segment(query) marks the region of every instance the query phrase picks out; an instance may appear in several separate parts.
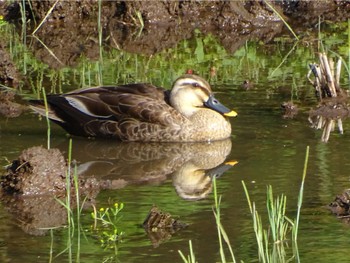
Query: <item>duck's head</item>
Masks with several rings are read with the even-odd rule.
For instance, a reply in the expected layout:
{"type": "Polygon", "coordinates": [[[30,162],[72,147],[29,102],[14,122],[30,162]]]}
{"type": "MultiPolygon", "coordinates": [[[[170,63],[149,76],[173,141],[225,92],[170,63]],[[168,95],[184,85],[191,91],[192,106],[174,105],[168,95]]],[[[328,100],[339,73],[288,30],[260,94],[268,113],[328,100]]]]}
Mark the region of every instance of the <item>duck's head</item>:
{"type": "Polygon", "coordinates": [[[225,116],[229,116],[233,117],[238,114],[234,111],[229,109],[222,104],[215,98],[213,94],[210,86],[208,82],[202,78],[196,75],[189,74],[179,77],[174,83],[170,95],[170,103],[174,108],[187,117],[191,116],[198,111],[203,108],[208,108],[218,112],[225,116]]]}

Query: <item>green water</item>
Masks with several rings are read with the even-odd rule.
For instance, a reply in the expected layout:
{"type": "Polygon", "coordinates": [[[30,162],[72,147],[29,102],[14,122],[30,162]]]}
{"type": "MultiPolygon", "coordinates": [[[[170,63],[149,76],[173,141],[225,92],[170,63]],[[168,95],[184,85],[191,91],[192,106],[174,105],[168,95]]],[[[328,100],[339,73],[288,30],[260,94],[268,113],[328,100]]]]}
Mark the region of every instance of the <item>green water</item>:
{"type": "MultiPolygon", "coordinates": [[[[166,50],[152,58],[127,54],[114,50],[106,54],[103,62],[91,62],[84,59],[75,69],[65,68],[58,71],[51,71],[40,64],[31,74],[32,84],[23,85],[22,90],[28,96],[36,96],[31,89],[39,83],[49,91],[53,86],[64,91],[88,85],[96,85],[99,66],[103,66],[102,78],[104,84],[121,83],[132,81],[148,81],[156,84],[168,86],[176,76],[190,68],[209,78],[209,68],[215,55],[217,74],[210,80],[219,100],[227,106],[236,110],[239,115],[232,120],[233,134],[231,140],[232,146],[226,160],[237,160],[239,163],[226,172],[217,180],[218,192],[222,197],[221,212],[222,223],[230,239],[236,259],[246,262],[258,262],[257,247],[251,218],[241,181],[246,183],[252,200],[256,202],[257,208],[263,217],[263,224],[267,227],[265,203],[267,185],[272,185],[275,195],[285,194],[287,198],[287,215],[294,219],[296,212],[298,195],[303,169],[306,147],[310,145],[310,157],[305,186],[299,233],[298,248],[300,262],[333,262],[346,261],[350,230],[349,226],[333,216],[325,207],[349,185],[349,122],[345,119],[343,123],[345,133],[341,135],[336,130],[332,132],[328,144],[321,141],[322,130],[311,129],[308,119],[308,110],[317,105],[311,85],[306,81],[307,63],[315,61],[316,47],[300,43],[296,45],[277,40],[267,45],[251,41],[232,54],[228,54],[218,47],[209,51],[204,44],[205,60],[197,62],[198,57],[192,57],[192,61],[186,56],[198,48],[198,38],[204,38],[207,45],[218,45],[212,37],[198,35],[193,39],[182,42],[174,49],[166,50]],[[280,104],[290,100],[299,105],[299,114],[293,119],[283,119],[280,104]],[[123,67],[112,67],[114,56],[120,56],[123,67]],[[240,86],[247,79],[254,83],[252,89],[246,90],[240,86]],[[163,57],[175,56],[170,62],[163,57]],[[136,63],[139,70],[133,70],[136,63]]],[[[97,208],[110,206],[110,200],[123,202],[125,206],[121,213],[123,217],[119,220],[119,230],[125,232],[121,240],[113,247],[104,247],[90,230],[93,223],[91,205],[83,211],[80,233],[77,227],[69,238],[68,228],[55,229],[42,236],[31,235],[23,229],[15,213],[9,211],[7,203],[0,204],[0,262],[181,262],[178,250],[188,255],[188,241],[192,240],[197,262],[216,262],[220,260],[218,239],[212,207],[214,203],[212,193],[202,200],[191,201],[181,198],[174,188],[174,174],[162,175],[156,162],[151,165],[154,169],[154,176],[147,178],[137,177],[139,166],[125,159],[123,169],[129,168],[120,178],[128,182],[127,186],[99,192],[95,204],[97,208]],[[141,225],[153,204],[190,225],[157,246],[153,246],[141,225]]],[[[1,165],[7,165],[6,159],[15,159],[23,149],[38,145],[46,145],[46,123],[27,111],[21,117],[13,119],[0,118],[0,147],[1,165]]],[[[108,164],[93,171],[97,178],[106,176],[113,177],[108,165],[121,165],[112,148],[121,146],[116,143],[73,138],[73,158],[80,164],[97,160],[108,164]]],[[[328,28],[324,45],[329,49],[342,55],[347,62],[349,47],[343,30],[328,28]]],[[[58,126],[52,126],[51,146],[67,151],[68,138],[58,126]]],[[[293,256],[291,241],[287,242],[285,248],[287,252],[286,261],[293,256]]],[[[347,74],[344,70],[341,80],[345,88],[349,86],[347,74]]]]}

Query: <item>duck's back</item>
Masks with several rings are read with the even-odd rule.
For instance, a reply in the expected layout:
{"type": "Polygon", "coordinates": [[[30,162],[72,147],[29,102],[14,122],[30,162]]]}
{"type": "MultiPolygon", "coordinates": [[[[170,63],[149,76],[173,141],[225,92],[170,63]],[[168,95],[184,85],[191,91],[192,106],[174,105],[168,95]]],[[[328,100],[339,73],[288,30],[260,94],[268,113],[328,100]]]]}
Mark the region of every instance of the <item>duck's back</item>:
{"type": "MultiPolygon", "coordinates": [[[[97,137],[113,137],[121,140],[132,141],[181,141],[181,125],[188,121],[185,117],[168,104],[168,91],[152,85],[140,83],[141,84],[131,84],[119,86],[107,86],[82,89],[61,95],[50,95],[46,97],[49,105],[49,118],[60,125],[71,134],[80,136],[97,137]]],[[[43,101],[31,101],[32,108],[44,116],[43,106],[43,101]]]]}

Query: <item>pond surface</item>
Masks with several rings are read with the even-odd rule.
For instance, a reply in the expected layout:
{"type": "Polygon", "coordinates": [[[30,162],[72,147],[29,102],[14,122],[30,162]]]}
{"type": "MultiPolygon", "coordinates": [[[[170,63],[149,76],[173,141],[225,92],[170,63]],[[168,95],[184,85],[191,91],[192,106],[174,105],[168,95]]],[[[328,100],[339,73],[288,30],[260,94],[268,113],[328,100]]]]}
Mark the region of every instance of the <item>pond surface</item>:
{"type": "MultiPolygon", "coordinates": [[[[271,185],[276,196],[284,193],[287,197],[287,215],[294,219],[296,213],[298,196],[303,172],[306,147],[311,146],[301,214],[298,243],[300,261],[339,262],[348,260],[349,226],[333,216],[325,207],[349,185],[349,154],[350,150],[349,135],[350,126],[348,120],[343,121],[344,134],[339,134],[336,127],[327,143],[321,141],[322,131],[313,129],[308,120],[308,111],[317,105],[312,86],[306,81],[307,63],[315,61],[314,50],[300,42],[295,48],[293,43],[284,43],[276,41],[267,45],[249,42],[232,54],[223,53],[217,58],[221,67],[217,68],[217,76],[211,80],[212,87],[221,102],[238,112],[238,117],[231,119],[233,133],[230,140],[217,143],[193,145],[169,144],[129,144],[100,140],[91,140],[74,137],[72,155],[82,172],[99,178],[111,178],[116,181],[115,189],[105,190],[98,193],[95,204],[96,208],[109,207],[116,201],[124,203],[118,230],[124,232],[121,241],[110,247],[104,247],[90,230],[94,223],[91,217],[91,205],[81,213],[81,228],[76,227],[73,234],[66,228],[60,228],[49,231],[44,235],[33,235],[18,220],[8,204],[0,203],[0,262],[7,262],[181,262],[178,250],[188,255],[188,241],[192,239],[193,249],[198,262],[218,262],[220,259],[216,225],[212,209],[214,201],[211,191],[192,200],[178,188],[186,175],[177,171],[195,162],[199,169],[211,169],[227,160],[235,160],[239,163],[227,170],[217,179],[218,194],[222,197],[221,206],[221,220],[231,242],[236,259],[246,262],[258,262],[258,250],[253,230],[253,223],[241,181],[246,183],[250,195],[263,219],[263,224],[267,229],[266,198],[267,185],[271,185]],[[153,244],[141,226],[153,204],[190,225],[162,242],[153,244]],[[280,103],[291,100],[299,106],[299,113],[293,118],[284,118],[280,103]],[[241,84],[247,79],[254,83],[250,89],[242,88],[241,84]]],[[[27,111],[20,117],[13,119],[0,118],[0,148],[1,164],[6,165],[8,160],[16,159],[23,149],[33,146],[46,145],[46,122],[27,111]]],[[[168,86],[176,72],[172,71],[165,81],[166,69],[151,68],[153,61],[147,65],[152,77],[145,77],[143,69],[144,64],[141,56],[138,73],[131,77],[102,76],[104,84],[127,81],[129,78],[168,86]],[[161,77],[155,78],[156,70],[162,70],[161,77]]],[[[69,140],[62,128],[51,126],[51,147],[58,148],[67,153],[69,140]]],[[[86,84],[87,80],[77,77],[75,69],[65,69],[66,78],[59,83],[64,92],[79,84],[86,84]]],[[[346,39],[338,29],[328,28],[330,34],[338,43],[329,43],[329,48],[340,54],[346,44],[346,39]]],[[[182,48],[198,51],[198,39],[202,37],[208,42],[213,40],[197,35],[197,37],[179,44],[177,52],[181,53],[182,48]]],[[[285,246],[286,254],[285,261],[292,257],[291,244],[285,246]]],[[[198,71],[208,78],[203,68],[209,69],[205,60],[198,71]]],[[[341,80],[346,89],[349,84],[345,71],[341,80]]],[[[51,79],[46,75],[41,85],[49,87],[51,79]]],[[[30,86],[23,86],[24,93],[30,94],[30,86]]],[[[196,69],[194,64],[183,66],[196,69]]],[[[87,67],[92,70],[94,61],[87,67]]],[[[41,221],[33,216],[32,221],[41,221]]]]}

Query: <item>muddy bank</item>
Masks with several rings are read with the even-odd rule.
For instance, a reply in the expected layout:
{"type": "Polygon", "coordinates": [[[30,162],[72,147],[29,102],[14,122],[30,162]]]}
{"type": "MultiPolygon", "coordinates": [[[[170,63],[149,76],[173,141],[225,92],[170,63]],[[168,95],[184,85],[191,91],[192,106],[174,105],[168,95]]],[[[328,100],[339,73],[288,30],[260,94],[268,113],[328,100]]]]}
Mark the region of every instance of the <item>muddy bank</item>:
{"type": "MultiPolygon", "coordinates": [[[[56,199],[61,199],[64,203],[66,200],[67,186],[68,184],[66,176],[68,167],[66,161],[61,152],[57,149],[46,149],[40,146],[36,146],[23,151],[20,156],[7,167],[7,173],[0,178],[0,198],[3,205],[16,219],[19,226],[26,232],[32,235],[42,235],[46,233],[49,228],[58,227],[67,224],[67,209],[56,199]]],[[[82,201],[84,198],[86,205],[94,201],[101,188],[105,186],[93,178],[79,179],[79,194],[82,201]]],[[[73,178],[70,181],[72,191],[71,208],[76,207],[76,202],[73,178]]]]}
{"type": "Polygon", "coordinates": [[[17,117],[27,108],[21,104],[15,101],[15,97],[16,95],[14,91],[5,90],[4,88],[4,90],[0,90],[0,116],[5,116],[3,117],[12,118],[17,117]]]}
{"type": "MultiPolygon", "coordinates": [[[[28,34],[35,29],[48,13],[52,9],[45,21],[37,31],[35,35],[40,38],[47,48],[34,39],[31,39],[31,48],[37,58],[54,68],[75,65],[82,54],[91,59],[99,59],[99,20],[101,28],[103,47],[122,49],[128,52],[152,55],[166,48],[173,47],[180,41],[192,37],[196,28],[205,34],[212,33],[229,52],[233,52],[248,40],[260,40],[266,43],[281,32],[284,26],[278,15],[268,6],[264,2],[252,1],[216,1],[212,2],[184,1],[152,1],[152,5],[145,1],[102,1],[100,9],[97,1],[62,1],[55,3],[55,1],[33,1],[30,6],[26,6],[28,23],[28,34]],[[51,50],[56,57],[55,59],[46,48],[51,50]],[[102,16],[98,18],[99,11],[102,16]]],[[[305,30],[305,25],[317,23],[320,14],[325,19],[346,19],[349,15],[349,4],[345,1],[323,1],[321,6],[311,1],[296,1],[292,3],[288,1],[274,3],[274,8],[287,19],[291,25],[298,24],[302,25],[301,30],[305,30]]],[[[2,12],[7,20],[19,22],[20,14],[20,0],[4,6],[2,12]]]]}
{"type": "Polygon", "coordinates": [[[18,87],[19,83],[21,79],[21,76],[12,59],[10,54],[9,54],[7,45],[5,43],[4,39],[1,38],[0,41],[0,84],[11,87],[18,87]]]}

